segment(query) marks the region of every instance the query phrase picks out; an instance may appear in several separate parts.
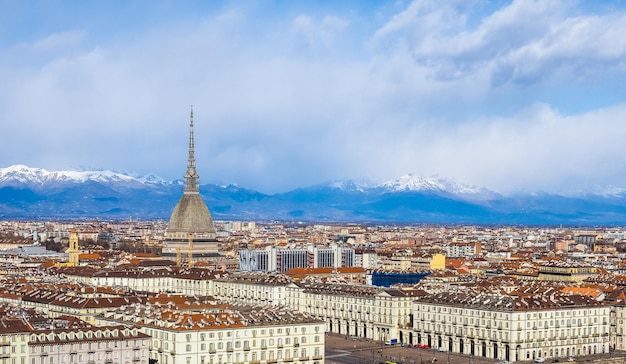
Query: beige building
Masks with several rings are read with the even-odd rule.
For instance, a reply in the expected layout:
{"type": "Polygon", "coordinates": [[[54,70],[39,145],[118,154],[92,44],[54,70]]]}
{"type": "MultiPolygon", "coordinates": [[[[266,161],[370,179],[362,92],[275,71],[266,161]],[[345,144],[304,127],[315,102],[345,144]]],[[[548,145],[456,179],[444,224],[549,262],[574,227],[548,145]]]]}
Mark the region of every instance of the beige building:
{"type": "Polygon", "coordinates": [[[581,296],[568,296],[555,293],[527,297],[445,292],[418,298],[413,307],[413,333],[410,341],[415,344],[424,344],[447,351],[510,361],[526,361],[538,358],[552,358],[604,353],[609,352],[610,307],[600,302],[581,296]]]}
{"type": "Polygon", "coordinates": [[[269,305],[286,305],[286,286],[294,281],[284,274],[280,274],[256,272],[237,272],[224,277],[218,278],[213,281],[214,289],[212,295],[217,298],[239,303],[269,305]]]}
{"type": "Polygon", "coordinates": [[[4,318],[0,320],[0,363],[5,364],[28,364],[29,354],[28,349],[30,328],[26,322],[18,318],[14,318],[8,319],[4,318]]]}
{"type": "Polygon", "coordinates": [[[588,278],[588,277],[596,275],[597,270],[596,267],[586,263],[554,260],[554,261],[545,262],[538,267],[537,280],[558,281],[578,282],[588,278]]]}
{"type": "Polygon", "coordinates": [[[217,303],[211,306],[179,307],[170,304],[134,305],[104,314],[98,319],[101,324],[120,324],[136,326],[143,332],[151,336],[150,351],[150,358],[164,364],[277,363],[301,363],[322,364],[324,360],[324,323],[308,315],[296,312],[286,307],[269,306],[225,305],[217,303]]]}
{"type": "Polygon", "coordinates": [[[79,267],[77,268],[62,268],[58,271],[71,279],[79,282],[98,287],[106,286],[111,287],[126,287],[136,291],[160,293],[165,292],[173,292],[193,296],[202,296],[213,295],[213,280],[227,274],[223,271],[199,268],[177,267],[164,267],[144,268],[146,267],[111,269],[96,269],[88,267],[79,267]]]}
{"type": "Polygon", "coordinates": [[[122,326],[108,326],[106,327],[76,328],[68,327],[61,329],[55,329],[41,330],[31,333],[29,337],[29,355],[31,359],[31,364],[148,364],[148,348],[150,340],[149,336],[140,332],[135,328],[130,328],[122,326]]]}
{"type": "Polygon", "coordinates": [[[329,332],[383,341],[397,339],[400,343],[405,341],[399,328],[409,326],[413,298],[408,291],[360,285],[321,283],[294,283],[287,286],[287,305],[301,312],[311,314],[325,322],[325,330],[329,332]]]}

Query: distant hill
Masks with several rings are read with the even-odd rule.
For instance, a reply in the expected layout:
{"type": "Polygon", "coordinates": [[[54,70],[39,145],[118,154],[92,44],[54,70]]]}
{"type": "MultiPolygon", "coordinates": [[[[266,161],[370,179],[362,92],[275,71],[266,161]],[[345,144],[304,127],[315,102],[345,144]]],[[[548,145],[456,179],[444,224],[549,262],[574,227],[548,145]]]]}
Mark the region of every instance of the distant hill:
{"type": "MultiPolygon", "coordinates": [[[[504,196],[484,188],[471,186],[441,177],[425,178],[406,174],[395,180],[378,184],[362,180],[342,180],[298,189],[284,193],[269,195],[235,185],[201,185],[200,191],[215,219],[227,220],[334,221],[385,223],[433,223],[571,225],[626,225],[626,189],[612,187],[592,192],[585,191],[569,196],[539,193],[504,196]]],[[[153,174],[138,178],[124,174],[108,171],[51,171],[19,165],[0,169],[0,219],[60,219],[99,218],[124,219],[131,217],[141,219],[168,219],[176,203],[182,194],[183,180],[167,181],[153,174]]]]}

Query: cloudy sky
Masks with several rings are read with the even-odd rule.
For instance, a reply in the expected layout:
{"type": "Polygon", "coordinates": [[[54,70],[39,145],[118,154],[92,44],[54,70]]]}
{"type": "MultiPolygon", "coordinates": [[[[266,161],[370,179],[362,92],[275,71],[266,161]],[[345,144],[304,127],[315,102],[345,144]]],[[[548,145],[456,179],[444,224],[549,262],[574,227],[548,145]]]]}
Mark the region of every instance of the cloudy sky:
{"type": "Polygon", "coordinates": [[[181,178],[186,168],[189,113],[193,103],[198,171],[202,183],[232,183],[269,193],[345,178],[369,178],[375,181],[391,180],[408,173],[425,177],[437,174],[504,193],[525,190],[561,191],[610,185],[626,187],[626,1],[569,1],[565,0],[477,1],[220,1],[29,1],[0,0],[0,167],[20,164],[52,170],[79,169],[107,169],[140,175],[154,173],[168,179],[181,178]]]}

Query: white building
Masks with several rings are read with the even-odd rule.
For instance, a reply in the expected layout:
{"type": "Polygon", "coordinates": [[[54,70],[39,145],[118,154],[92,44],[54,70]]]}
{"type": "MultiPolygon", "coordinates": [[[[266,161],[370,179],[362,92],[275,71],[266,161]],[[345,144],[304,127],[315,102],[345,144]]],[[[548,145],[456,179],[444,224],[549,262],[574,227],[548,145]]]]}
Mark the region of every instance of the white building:
{"type": "Polygon", "coordinates": [[[213,296],[227,301],[250,304],[273,305],[286,305],[286,296],[285,287],[293,281],[287,275],[279,274],[256,272],[237,272],[224,277],[218,278],[213,281],[214,291],[213,296]]]}
{"type": "Polygon", "coordinates": [[[244,249],[239,251],[240,260],[239,269],[245,271],[285,272],[291,269],[296,268],[351,267],[355,266],[355,254],[354,249],[333,244],[329,247],[323,248],[312,245],[297,249],[293,249],[279,248],[275,246],[268,246],[263,249],[254,250],[244,249]]]}
{"type": "Polygon", "coordinates": [[[29,340],[29,348],[30,364],[121,364],[148,364],[148,351],[150,339],[148,335],[140,332],[135,328],[130,328],[122,326],[108,326],[106,327],[49,329],[50,330],[40,330],[30,333],[29,340]]]}
{"type": "Polygon", "coordinates": [[[324,323],[305,314],[299,313],[285,307],[217,304],[212,306],[178,307],[171,305],[134,305],[102,315],[99,319],[100,323],[138,326],[141,331],[151,336],[150,357],[160,364],[276,363],[315,363],[320,364],[324,362],[324,323]]]}
{"type": "Polygon", "coordinates": [[[309,313],[322,320],[326,323],[326,331],[378,340],[389,340],[396,339],[400,342],[405,342],[398,328],[410,326],[410,315],[412,311],[412,302],[415,298],[410,295],[410,291],[358,285],[321,283],[293,283],[286,287],[287,305],[301,312],[309,313]]]}
{"type": "Polygon", "coordinates": [[[445,292],[419,298],[414,305],[411,344],[424,344],[447,351],[511,361],[525,361],[537,358],[552,358],[605,353],[609,351],[610,306],[583,296],[547,294],[526,297],[516,296],[445,292]]]}
{"type": "Polygon", "coordinates": [[[212,295],[213,289],[212,285],[213,279],[218,278],[228,273],[222,271],[199,268],[171,267],[152,267],[124,268],[112,270],[98,269],[87,267],[60,268],[58,272],[75,281],[98,287],[106,286],[113,287],[127,287],[132,290],[143,292],[173,292],[193,296],[203,296],[212,295]]]}
{"type": "Polygon", "coordinates": [[[25,321],[18,318],[7,319],[3,318],[0,322],[0,363],[4,363],[27,364],[29,356],[28,348],[29,340],[29,334],[31,329],[25,321]]]}

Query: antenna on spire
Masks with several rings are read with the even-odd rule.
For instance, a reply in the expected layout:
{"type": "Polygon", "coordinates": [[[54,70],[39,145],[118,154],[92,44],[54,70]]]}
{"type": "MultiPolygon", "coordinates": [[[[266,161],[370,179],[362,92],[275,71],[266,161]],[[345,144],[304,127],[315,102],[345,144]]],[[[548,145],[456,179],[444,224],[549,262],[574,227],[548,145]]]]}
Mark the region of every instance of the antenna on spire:
{"type": "Polygon", "coordinates": [[[197,194],[199,193],[198,180],[199,177],[196,171],[195,166],[194,136],[193,129],[193,105],[191,105],[190,120],[189,152],[188,164],[187,171],[185,175],[185,186],[184,193],[189,194],[193,193],[197,194]]]}

